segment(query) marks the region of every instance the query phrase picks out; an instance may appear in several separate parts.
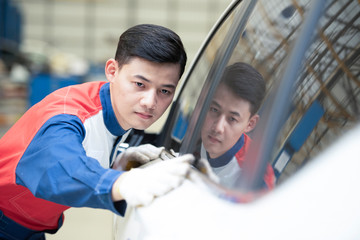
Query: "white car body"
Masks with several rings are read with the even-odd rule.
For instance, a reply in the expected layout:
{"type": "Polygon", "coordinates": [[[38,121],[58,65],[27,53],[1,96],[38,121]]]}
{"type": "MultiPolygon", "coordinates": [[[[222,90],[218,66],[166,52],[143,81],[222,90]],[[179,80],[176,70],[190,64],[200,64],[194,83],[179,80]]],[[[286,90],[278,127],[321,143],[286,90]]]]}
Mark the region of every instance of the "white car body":
{"type": "Polygon", "coordinates": [[[161,197],[154,200],[151,205],[128,210],[126,219],[117,216],[115,239],[141,240],[196,239],[236,239],[259,240],[266,239],[291,240],[317,240],[321,239],[332,240],[357,240],[360,236],[360,160],[360,125],[320,155],[286,182],[252,203],[234,203],[218,195],[200,178],[186,179],[180,187],[161,197]]]}

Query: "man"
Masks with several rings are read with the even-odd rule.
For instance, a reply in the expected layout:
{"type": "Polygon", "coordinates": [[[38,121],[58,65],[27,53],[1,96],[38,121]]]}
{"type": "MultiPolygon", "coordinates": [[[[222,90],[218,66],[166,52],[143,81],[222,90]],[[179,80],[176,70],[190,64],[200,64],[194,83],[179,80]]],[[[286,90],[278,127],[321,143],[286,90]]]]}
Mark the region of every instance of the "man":
{"type": "MultiPolygon", "coordinates": [[[[221,184],[230,188],[234,187],[240,175],[245,155],[249,147],[251,140],[247,134],[254,129],[259,119],[258,111],[265,95],[265,82],[261,74],[248,64],[239,62],[227,67],[219,85],[215,93],[205,120],[201,133],[202,146],[201,149],[201,157],[207,159],[213,171],[219,178],[221,184]]],[[[269,164],[264,181],[264,186],[268,188],[273,188],[275,180],[275,176],[271,167],[269,164]]]]}
{"type": "MultiPolygon", "coordinates": [[[[144,169],[136,169],[125,172],[109,169],[112,164],[111,151],[120,138],[124,139],[131,129],[146,129],[160,117],[172,101],[177,84],[184,70],[187,58],[183,45],[179,36],[169,29],[154,25],[145,24],[132,27],[120,36],[115,58],[107,61],[105,67],[105,74],[108,82],[91,82],[59,89],[28,110],[24,115],[3,137],[0,142],[0,239],[44,239],[44,232],[55,233],[62,224],[64,211],[70,207],[88,207],[108,209],[123,216],[127,205],[145,205],[151,202],[154,197],[162,195],[180,184],[190,166],[189,162],[193,160],[193,155],[187,155],[144,169]]],[[[162,150],[148,144],[123,154],[119,161],[124,161],[142,154],[142,161],[147,161],[159,156],[162,150]]]]}

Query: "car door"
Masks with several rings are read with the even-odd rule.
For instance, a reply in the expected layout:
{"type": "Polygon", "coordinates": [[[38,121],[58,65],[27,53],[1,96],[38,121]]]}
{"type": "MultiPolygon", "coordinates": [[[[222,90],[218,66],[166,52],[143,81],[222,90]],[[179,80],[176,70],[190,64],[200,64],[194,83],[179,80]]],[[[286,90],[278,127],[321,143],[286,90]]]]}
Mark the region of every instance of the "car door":
{"type": "MultiPolygon", "coordinates": [[[[250,133],[253,143],[247,156],[240,180],[232,190],[218,185],[215,191],[210,192],[220,200],[219,206],[214,204],[212,196],[207,198],[215,205],[204,204],[212,211],[221,214],[213,208],[224,208],[224,212],[229,212],[228,219],[250,225],[240,216],[232,215],[222,201],[236,203],[233,207],[233,213],[241,210],[244,193],[258,192],[268,163],[275,171],[277,186],[274,191],[267,194],[278,200],[277,215],[263,216],[259,211],[253,211],[266,219],[275,219],[286,225],[282,227],[270,222],[265,225],[257,226],[268,230],[269,235],[284,239],[297,237],[284,234],[291,232],[285,229],[297,229],[279,216],[285,216],[291,210],[295,215],[287,215],[293,222],[308,221],[304,226],[314,231],[313,237],[327,227],[326,237],[336,230],[338,234],[355,231],[352,223],[336,226],[336,221],[329,223],[326,219],[325,209],[343,207],[335,196],[322,205],[316,205],[332,194],[331,184],[345,186],[337,192],[349,194],[349,198],[358,199],[360,194],[346,174],[351,175],[354,182],[358,180],[353,171],[336,172],[336,179],[327,179],[321,193],[312,188],[309,182],[313,181],[314,186],[321,181],[321,168],[336,171],[327,168],[323,159],[318,178],[310,179],[311,163],[333,147],[337,140],[359,128],[360,105],[359,76],[360,62],[359,3],[355,1],[296,1],[264,0],[262,1],[233,1],[209,34],[192,65],[185,76],[184,82],[173,104],[166,122],[158,133],[137,132],[134,142],[141,143],[148,142],[174,150],[180,154],[194,153],[196,144],[200,138],[200,131],[213,96],[226,66],[235,62],[245,62],[255,67],[266,79],[267,93],[260,111],[261,120],[254,131],[250,133]],[[291,186],[292,178],[298,179],[298,184],[305,183],[304,190],[312,193],[313,203],[303,198],[301,203],[288,196],[299,194],[291,186]],[[313,210],[309,214],[314,220],[327,222],[317,230],[309,226],[315,222],[303,218],[308,208],[313,210]],[[286,203],[286,197],[294,202],[286,203]]],[[[177,210],[167,213],[169,209],[165,197],[158,201],[165,205],[153,207],[164,217],[177,217],[190,223],[182,223],[196,232],[180,233],[180,223],[175,227],[170,227],[167,233],[195,239],[205,227],[201,224],[196,231],[190,225],[196,220],[205,222],[211,226],[215,222],[224,227],[223,234],[233,239],[248,231],[244,229],[238,233],[234,224],[221,225],[222,215],[212,215],[211,223],[207,212],[199,206],[199,211],[193,210],[194,215],[187,219],[177,210]]],[[[353,145],[347,152],[344,166],[338,163],[339,169],[358,168],[353,145]]],[[[345,212],[353,211],[352,221],[358,218],[359,209],[351,202],[344,211],[338,211],[334,217],[343,217],[345,212]]],[[[162,234],[156,235],[156,226],[149,230],[148,222],[145,218],[140,228],[145,227],[149,236],[163,236],[162,234]]],[[[174,193],[179,197],[190,197],[191,191],[186,195],[185,187],[192,188],[188,185],[174,193]]],[[[151,212],[151,205],[148,210],[140,210],[140,217],[150,216],[145,211],[151,212]]],[[[221,235],[216,229],[208,229],[214,236],[221,235]]],[[[254,224],[250,229],[256,230],[256,221],[248,221],[254,224]]],[[[262,234],[253,232],[254,239],[262,234]]],[[[353,141],[359,141],[359,136],[353,136],[353,141]]],[[[267,208],[262,208],[263,211],[274,212],[267,208]]],[[[179,207],[185,211],[187,205],[179,207]]],[[[332,234],[333,239],[340,235],[332,234]]],[[[146,240],[146,233],[141,234],[146,240]]],[[[210,185],[209,181],[204,185],[210,185]]]]}

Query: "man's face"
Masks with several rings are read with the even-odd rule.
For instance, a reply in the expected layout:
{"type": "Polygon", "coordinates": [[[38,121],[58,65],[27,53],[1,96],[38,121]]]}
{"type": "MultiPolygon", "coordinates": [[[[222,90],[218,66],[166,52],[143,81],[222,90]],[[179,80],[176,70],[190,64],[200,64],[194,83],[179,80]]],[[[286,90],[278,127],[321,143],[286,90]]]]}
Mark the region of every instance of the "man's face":
{"type": "Polygon", "coordinates": [[[110,83],[110,90],[112,105],[118,121],[122,128],[126,130],[132,128],[143,130],[147,128],[157,120],[165,111],[172,101],[179,78],[180,65],[169,63],[156,63],[140,58],[134,57],[130,62],[119,67],[115,59],[111,59],[107,61],[105,69],[106,76],[110,83]]]}
{"type": "Polygon", "coordinates": [[[250,107],[250,103],[234,95],[224,84],[220,84],[217,89],[204,122],[201,134],[203,144],[206,150],[209,154],[211,158],[217,158],[229,150],[238,140],[242,134],[250,131],[254,128],[259,117],[258,115],[251,116],[250,107]]]}

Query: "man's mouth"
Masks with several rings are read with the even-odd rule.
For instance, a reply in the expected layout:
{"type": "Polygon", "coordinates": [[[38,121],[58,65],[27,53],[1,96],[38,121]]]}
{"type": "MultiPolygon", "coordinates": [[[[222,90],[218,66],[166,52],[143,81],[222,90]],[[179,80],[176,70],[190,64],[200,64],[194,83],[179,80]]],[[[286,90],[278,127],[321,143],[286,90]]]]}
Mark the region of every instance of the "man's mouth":
{"type": "Polygon", "coordinates": [[[135,112],[137,116],[138,116],[143,119],[149,119],[153,117],[153,115],[148,113],[140,112],[135,112]]]}
{"type": "Polygon", "coordinates": [[[221,141],[217,138],[211,135],[208,135],[208,137],[210,141],[210,142],[215,143],[220,143],[221,141]]]}

